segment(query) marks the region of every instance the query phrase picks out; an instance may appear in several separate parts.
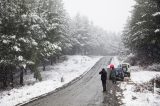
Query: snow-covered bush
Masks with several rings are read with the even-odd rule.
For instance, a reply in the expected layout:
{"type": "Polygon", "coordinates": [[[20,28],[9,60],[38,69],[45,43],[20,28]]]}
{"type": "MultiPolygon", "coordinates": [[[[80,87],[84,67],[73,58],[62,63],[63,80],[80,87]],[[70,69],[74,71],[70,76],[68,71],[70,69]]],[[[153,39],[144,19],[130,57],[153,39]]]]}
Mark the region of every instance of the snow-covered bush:
{"type": "Polygon", "coordinates": [[[149,66],[148,65],[147,70],[156,71],[160,71],[160,64],[153,64],[149,66]]]}
{"type": "Polygon", "coordinates": [[[154,88],[154,80],[153,79],[148,82],[140,84],[135,84],[134,88],[134,92],[145,92],[149,91],[153,92],[154,88]]]}
{"type": "Polygon", "coordinates": [[[123,58],[123,62],[128,63],[130,63],[131,66],[137,65],[138,61],[137,57],[131,53],[131,54],[128,55],[123,58]]]}
{"type": "Polygon", "coordinates": [[[148,92],[149,91],[153,93],[156,91],[156,92],[160,93],[160,76],[156,76],[156,77],[152,79],[148,82],[147,82],[140,84],[139,83],[135,84],[134,88],[134,92],[148,92]],[[156,90],[155,91],[155,89],[156,89],[156,90]]]}

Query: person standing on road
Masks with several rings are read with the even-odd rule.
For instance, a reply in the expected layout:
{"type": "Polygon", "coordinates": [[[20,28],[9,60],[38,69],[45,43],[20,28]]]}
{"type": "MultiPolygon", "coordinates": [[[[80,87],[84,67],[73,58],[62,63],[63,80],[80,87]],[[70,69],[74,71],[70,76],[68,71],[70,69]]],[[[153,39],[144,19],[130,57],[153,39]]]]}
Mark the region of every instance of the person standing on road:
{"type": "Polygon", "coordinates": [[[100,75],[101,73],[101,79],[103,88],[103,92],[107,91],[106,90],[106,83],[107,77],[107,73],[103,67],[102,71],[99,72],[100,75]]]}
{"type": "Polygon", "coordinates": [[[111,73],[110,72],[110,77],[114,85],[115,83],[116,85],[116,71],[114,67],[114,65],[110,65],[111,73]]]}

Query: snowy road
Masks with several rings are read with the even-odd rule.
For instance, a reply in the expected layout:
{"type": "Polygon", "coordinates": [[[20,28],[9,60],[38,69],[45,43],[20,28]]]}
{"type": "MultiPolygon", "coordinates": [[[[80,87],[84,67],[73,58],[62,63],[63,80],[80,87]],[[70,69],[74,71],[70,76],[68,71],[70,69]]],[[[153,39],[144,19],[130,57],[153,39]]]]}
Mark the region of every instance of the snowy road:
{"type": "Polygon", "coordinates": [[[110,59],[110,57],[105,57],[95,64],[95,65],[83,78],[76,82],[63,89],[56,92],[47,96],[32,102],[24,105],[25,106],[117,106],[119,105],[118,102],[119,101],[116,96],[116,91],[118,87],[115,85],[113,85],[109,80],[107,83],[107,87],[108,91],[104,93],[102,91],[102,87],[99,72],[102,68],[106,67],[110,59]]]}

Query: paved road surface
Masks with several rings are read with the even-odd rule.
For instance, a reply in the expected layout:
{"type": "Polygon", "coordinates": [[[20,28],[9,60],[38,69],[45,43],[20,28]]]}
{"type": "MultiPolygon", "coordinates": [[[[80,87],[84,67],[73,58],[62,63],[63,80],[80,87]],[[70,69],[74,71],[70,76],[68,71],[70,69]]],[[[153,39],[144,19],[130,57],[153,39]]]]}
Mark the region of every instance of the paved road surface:
{"type": "Polygon", "coordinates": [[[104,67],[106,67],[109,62],[110,58],[111,57],[105,57],[101,59],[100,59],[90,71],[81,79],[65,88],[52,94],[37,100],[30,103],[23,105],[26,106],[119,106],[120,104],[118,103],[119,101],[115,95],[117,90],[119,90],[117,86],[117,85],[111,83],[111,81],[108,81],[107,84],[107,92],[102,92],[102,86],[100,78],[99,71],[104,67]]]}

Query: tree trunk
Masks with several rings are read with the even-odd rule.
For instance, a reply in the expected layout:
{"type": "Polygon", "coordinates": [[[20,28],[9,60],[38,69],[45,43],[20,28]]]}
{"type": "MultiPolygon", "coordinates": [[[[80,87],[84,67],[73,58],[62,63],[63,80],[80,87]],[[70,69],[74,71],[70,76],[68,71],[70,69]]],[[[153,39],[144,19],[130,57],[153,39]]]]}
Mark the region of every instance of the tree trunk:
{"type": "Polygon", "coordinates": [[[13,67],[11,65],[10,72],[10,83],[11,87],[14,87],[14,84],[13,79],[14,81],[13,76],[13,67]]]}
{"type": "Polygon", "coordinates": [[[24,68],[25,75],[27,75],[27,70],[28,69],[24,68]]]}
{"type": "Polygon", "coordinates": [[[4,65],[3,68],[4,73],[3,80],[3,87],[6,88],[7,86],[7,71],[4,65]]]}
{"type": "Polygon", "coordinates": [[[45,64],[43,64],[43,71],[45,71],[45,64]]]}
{"type": "Polygon", "coordinates": [[[51,56],[51,65],[53,65],[53,58],[51,56]]]}
{"type": "Polygon", "coordinates": [[[20,77],[20,85],[24,86],[23,85],[23,79],[24,73],[23,72],[23,68],[21,68],[20,77]]]}
{"type": "Polygon", "coordinates": [[[54,57],[56,56],[52,57],[52,61],[53,63],[51,64],[56,63],[56,57],[54,57]]]}
{"type": "Polygon", "coordinates": [[[46,65],[45,66],[45,61],[43,61],[43,71],[45,71],[46,65]]]}

